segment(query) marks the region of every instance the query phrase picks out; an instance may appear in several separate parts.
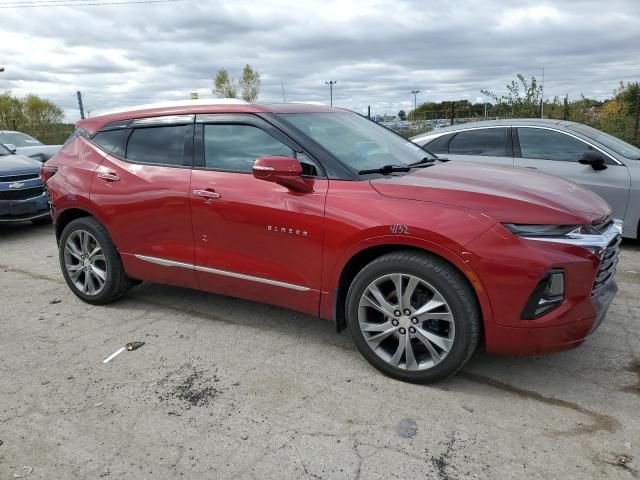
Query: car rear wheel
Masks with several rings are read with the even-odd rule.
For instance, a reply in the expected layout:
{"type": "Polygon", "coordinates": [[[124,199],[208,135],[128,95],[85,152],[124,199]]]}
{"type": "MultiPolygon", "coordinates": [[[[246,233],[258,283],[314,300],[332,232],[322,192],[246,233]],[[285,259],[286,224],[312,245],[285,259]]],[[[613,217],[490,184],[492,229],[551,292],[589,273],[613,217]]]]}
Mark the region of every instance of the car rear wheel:
{"type": "Polygon", "coordinates": [[[74,294],[84,301],[93,304],[105,304],[116,300],[129,290],[133,284],[125,273],[117,251],[107,232],[101,224],[92,217],[83,217],[70,222],[64,229],[61,236],[59,246],[59,258],[64,278],[74,294]]]}
{"type": "Polygon", "coordinates": [[[455,373],[464,366],[475,350],[478,343],[480,328],[480,313],[471,288],[458,270],[436,257],[419,252],[407,251],[387,254],[376,259],[361,270],[352,283],[348,293],[346,306],[347,324],[355,344],[367,361],[387,375],[402,380],[417,383],[435,382],[455,373]]]}

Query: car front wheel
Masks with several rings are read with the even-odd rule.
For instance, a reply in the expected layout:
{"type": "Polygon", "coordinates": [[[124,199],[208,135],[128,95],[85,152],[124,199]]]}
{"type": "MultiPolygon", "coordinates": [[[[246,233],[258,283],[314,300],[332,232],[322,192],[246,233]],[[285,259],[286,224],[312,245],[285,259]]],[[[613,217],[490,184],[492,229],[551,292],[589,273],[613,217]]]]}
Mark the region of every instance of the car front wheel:
{"type": "Polygon", "coordinates": [[[106,230],[98,221],[91,217],[83,217],[70,222],[64,229],[61,236],[59,246],[59,258],[64,278],[66,282],[76,296],[86,302],[99,305],[109,303],[119,298],[131,287],[132,283],[125,273],[118,253],[106,230]]]}
{"type": "Polygon", "coordinates": [[[356,346],[368,362],[387,375],[402,380],[417,383],[435,382],[455,373],[464,366],[475,350],[478,343],[480,328],[480,316],[478,306],[470,286],[455,268],[438,258],[421,252],[408,251],[386,254],[373,261],[361,270],[352,283],[347,296],[346,310],[348,327],[356,346]]]}

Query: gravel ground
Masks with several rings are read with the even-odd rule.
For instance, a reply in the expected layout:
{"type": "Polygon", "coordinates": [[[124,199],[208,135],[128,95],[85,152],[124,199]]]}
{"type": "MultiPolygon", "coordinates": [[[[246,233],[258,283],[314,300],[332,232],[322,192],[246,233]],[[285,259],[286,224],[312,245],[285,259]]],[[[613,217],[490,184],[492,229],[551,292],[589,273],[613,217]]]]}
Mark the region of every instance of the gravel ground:
{"type": "Polygon", "coordinates": [[[0,479],[135,478],[277,478],[320,479],[423,478],[439,479],[494,478],[640,478],[640,243],[624,243],[618,277],[620,292],[605,323],[583,346],[572,351],[541,357],[494,357],[478,352],[458,376],[434,386],[407,385],[382,376],[359,356],[347,334],[336,334],[333,324],[277,308],[189,290],[148,284],[135,288],[124,300],[107,307],[92,307],[73,297],[60,275],[52,227],[0,226],[0,479]],[[146,342],[140,349],[122,353],[106,365],[101,361],[129,341],[146,342]]]}

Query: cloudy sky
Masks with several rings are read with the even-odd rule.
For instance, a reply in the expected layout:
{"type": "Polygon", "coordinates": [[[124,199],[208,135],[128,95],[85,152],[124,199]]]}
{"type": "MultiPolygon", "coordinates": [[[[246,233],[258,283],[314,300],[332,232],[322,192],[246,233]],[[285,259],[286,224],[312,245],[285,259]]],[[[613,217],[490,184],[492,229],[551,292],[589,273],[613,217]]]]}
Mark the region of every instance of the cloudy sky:
{"type": "Polygon", "coordinates": [[[82,90],[86,110],[97,112],[129,105],[186,98],[195,90],[203,98],[212,96],[212,80],[217,70],[224,67],[237,78],[247,62],[261,73],[262,87],[259,102],[282,101],[282,84],[287,101],[330,101],[326,80],[335,80],[334,104],[364,113],[370,104],[374,114],[394,114],[413,105],[411,90],[419,89],[418,102],[465,98],[482,102],[481,89],[500,91],[518,73],[539,77],[545,69],[545,95],[608,97],[621,81],[640,81],[640,0],[476,1],[340,1],[176,0],[163,2],[110,5],[85,5],[103,2],[123,2],[128,0],[0,0],[0,68],[0,91],[8,90],[19,97],[31,92],[51,99],[64,108],[68,122],[78,119],[75,91],[82,90]],[[50,6],[57,2],[76,6],[50,6]]]}

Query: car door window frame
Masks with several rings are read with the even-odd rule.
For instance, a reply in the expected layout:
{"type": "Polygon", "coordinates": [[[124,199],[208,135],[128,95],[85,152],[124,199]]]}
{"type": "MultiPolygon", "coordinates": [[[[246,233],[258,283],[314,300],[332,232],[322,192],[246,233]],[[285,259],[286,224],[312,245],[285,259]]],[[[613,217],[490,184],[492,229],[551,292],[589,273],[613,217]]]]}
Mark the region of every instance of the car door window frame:
{"type": "Polygon", "coordinates": [[[204,137],[204,125],[243,125],[260,129],[261,130],[292,150],[297,159],[297,154],[303,154],[309,158],[315,165],[318,171],[318,175],[303,175],[304,178],[321,179],[327,178],[324,170],[320,162],[309,152],[301,147],[299,144],[277,128],[261,118],[251,114],[237,114],[222,113],[218,114],[200,114],[196,115],[195,124],[195,130],[193,148],[193,168],[199,170],[216,171],[232,173],[239,173],[252,175],[252,171],[227,169],[211,167],[206,166],[205,158],[204,137]]]}
{"type": "Polygon", "coordinates": [[[512,140],[512,135],[510,126],[502,125],[497,125],[495,126],[487,126],[461,129],[450,133],[454,133],[445,143],[447,151],[446,154],[457,155],[479,156],[488,157],[511,158],[514,156],[512,140]],[[455,153],[450,152],[450,144],[459,134],[479,130],[487,130],[489,129],[505,129],[505,135],[504,143],[505,151],[505,155],[489,155],[475,154],[455,153]]]}
{"type": "Polygon", "coordinates": [[[139,118],[114,122],[107,124],[97,131],[89,140],[94,145],[102,151],[124,162],[137,165],[141,165],[158,166],[170,168],[192,168],[194,161],[194,137],[195,115],[191,114],[185,115],[177,115],[139,118]],[[127,152],[132,133],[137,129],[165,127],[170,126],[188,126],[185,130],[182,164],[176,164],[141,162],[135,161],[125,157],[127,152]],[[94,137],[103,132],[124,129],[129,131],[125,143],[125,152],[124,157],[108,151],[93,141],[94,137]]]}
{"type": "Polygon", "coordinates": [[[514,158],[531,158],[531,160],[535,160],[561,162],[578,163],[578,159],[574,160],[565,160],[551,159],[527,157],[523,157],[521,152],[520,141],[518,133],[518,129],[523,128],[530,128],[542,130],[549,130],[559,134],[563,134],[581,142],[592,149],[602,154],[606,165],[624,165],[607,152],[590,142],[576,135],[555,128],[533,125],[513,125],[512,128],[514,130],[512,134],[514,139],[514,158]],[[515,147],[517,143],[517,150],[515,147]]]}

